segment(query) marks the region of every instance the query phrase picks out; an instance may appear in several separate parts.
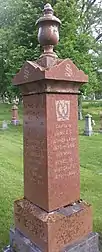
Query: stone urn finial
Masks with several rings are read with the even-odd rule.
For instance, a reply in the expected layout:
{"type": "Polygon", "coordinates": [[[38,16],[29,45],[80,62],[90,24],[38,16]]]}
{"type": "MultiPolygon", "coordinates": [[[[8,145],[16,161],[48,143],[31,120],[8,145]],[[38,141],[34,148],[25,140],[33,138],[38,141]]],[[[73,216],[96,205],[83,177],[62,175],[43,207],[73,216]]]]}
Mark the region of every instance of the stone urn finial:
{"type": "Polygon", "coordinates": [[[44,7],[43,13],[44,13],[43,17],[39,18],[36,23],[38,26],[38,40],[41,46],[42,46],[44,51],[44,55],[47,55],[45,54],[52,56],[50,55],[55,55],[54,51],[53,53],[53,47],[58,43],[59,39],[59,29],[61,22],[58,18],[54,16],[54,12],[53,9],[49,3],[47,3],[44,7]]]}

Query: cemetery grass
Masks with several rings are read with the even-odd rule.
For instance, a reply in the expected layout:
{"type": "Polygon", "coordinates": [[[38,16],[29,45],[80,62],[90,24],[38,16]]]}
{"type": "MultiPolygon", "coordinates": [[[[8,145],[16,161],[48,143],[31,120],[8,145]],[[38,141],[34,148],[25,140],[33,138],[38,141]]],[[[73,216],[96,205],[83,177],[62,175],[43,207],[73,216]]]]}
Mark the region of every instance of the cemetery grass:
{"type": "MultiPolygon", "coordinates": [[[[9,230],[13,223],[13,208],[14,204],[13,203],[15,199],[22,198],[23,194],[23,148],[22,125],[22,110],[19,106],[19,113],[20,117],[21,125],[16,127],[9,124],[7,130],[0,130],[0,252],[3,247],[9,243],[9,230]]],[[[83,115],[85,116],[86,113],[91,113],[93,116],[93,118],[96,122],[95,130],[95,134],[91,137],[87,137],[83,135],[84,124],[84,120],[79,122],[79,143],[80,149],[81,183],[81,198],[88,202],[92,204],[93,209],[94,231],[98,232],[102,232],[102,134],[98,134],[99,124],[99,112],[102,108],[100,107],[89,106],[89,109],[85,104],[83,108],[83,115]]],[[[11,116],[11,105],[0,104],[0,127],[1,129],[1,124],[4,119],[10,122],[11,116]]]]}
{"type": "MultiPolygon", "coordinates": [[[[13,205],[14,200],[18,198],[23,196],[23,170],[22,143],[22,125],[16,127],[10,125],[11,115],[11,105],[6,105],[0,104],[0,252],[2,248],[3,247],[9,243],[9,230],[10,228],[13,224],[13,205]],[[6,120],[8,123],[8,129],[6,130],[1,130],[3,120],[6,120]]],[[[22,121],[22,111],[20,110],[21,111],[20,115],[21,123],[22,121]]]]}

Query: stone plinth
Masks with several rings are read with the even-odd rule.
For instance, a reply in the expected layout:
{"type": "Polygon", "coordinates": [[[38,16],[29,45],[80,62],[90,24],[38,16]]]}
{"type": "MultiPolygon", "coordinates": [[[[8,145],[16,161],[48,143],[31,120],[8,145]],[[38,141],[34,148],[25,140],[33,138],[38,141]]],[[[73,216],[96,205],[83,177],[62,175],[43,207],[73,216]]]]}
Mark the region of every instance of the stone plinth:
{"type": "Polygon", "coordinates": [[[55,252],[53,251],[59,252],[64,246],[68,244],[72,244],[88,235],[92,230],[92,219],[91,206],[83,202],[77,203],[71,206],[63,207],[59,209],[49,213],[36,206],[28,201],[24,199],[15,202],[15,225],[17,229],[22,230],[22,233],[27,237],[35,244],[44,252],[55,252]]]}
{"type": "MultiPolygon", "coordinates": [[[[10,242],[11,246],[3,251],[6,252],[14,252],[15,250],[21,252],[26,252],[24,251],[31,252],[42,252],[42,251],[39,247],[34,244],[18,230],[17,229],[15,230],[10,230],[10,242]]],[[[69,245],[63,248],[60,252],[99,252],[98,245],[98,234],[96,233],[91,233],[87,236],[83,238],[85,239],[80,240],[76,243],[72,244],[74,245],[69,245]]]]}

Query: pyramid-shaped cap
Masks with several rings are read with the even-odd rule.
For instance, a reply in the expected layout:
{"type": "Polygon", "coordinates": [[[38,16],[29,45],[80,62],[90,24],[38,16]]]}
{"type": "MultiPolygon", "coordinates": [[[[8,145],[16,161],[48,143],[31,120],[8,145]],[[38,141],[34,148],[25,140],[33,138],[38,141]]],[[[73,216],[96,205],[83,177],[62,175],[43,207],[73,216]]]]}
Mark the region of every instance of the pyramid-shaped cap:
{"type": "Polygon", "coordinates": [[[78,69],[74,63],[69,59],[62,60],[58,59],[54,62],[56,63],[50,67],[51,68],[41,66],[41,65],[36,62],[31,61],[27,61],[16,75],[13,80],[13,84],[15,85],[19,85],[27,83],[35,82],[41,80],[61,80],[66,81],[72,83],[70,82],[82,84],[88,82],[88,77],[83,71],[78,69]]]}

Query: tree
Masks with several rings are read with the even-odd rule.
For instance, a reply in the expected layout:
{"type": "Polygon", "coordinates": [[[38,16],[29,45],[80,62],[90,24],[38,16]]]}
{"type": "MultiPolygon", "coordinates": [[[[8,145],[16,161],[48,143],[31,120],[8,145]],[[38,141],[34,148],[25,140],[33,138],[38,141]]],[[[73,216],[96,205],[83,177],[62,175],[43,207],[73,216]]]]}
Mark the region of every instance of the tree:
{"type": "MultiPolygon", "coordinates": [[[[97,1],[93,0],[51,0],[49,2],[53,5],[56,15],[62,20],[62,25],[60,31],[60,41],[58,45],[55,49],[59,57],[64,58],[68,57],[72,59],[79,68],[85,71],[85,73],[89,75],[89,85],[84,86],[81,91],[84,92],[84,89],[88,93],[94,91],[99,88],[99,80],[100,76],[97,74],[95,53],[99,54],[99,43],[101,39],[101,33],[100,24],[102,17],[102,9],[99,4],[96,4],[97,1]],[[92,53],[89,53],[91,49],[92,53]],[[95,35],[93,32],[94,29],[95,35]]],[[[0,0],[0,7],[1,11],[0,20],[0,64],[1,68],[0,85],[0,90],[1,94],[7,92],[9,96],[11,96],[18,91],[12,86],[11,81],[12,78],[26,60],[35,60],[39,57],[40,53],[40,47],[37,40],[37,28],[35,25],[36,20],[38,19],[41,14],[44,5],[47,1],[41,0],[4,0],[6,1],[0,0]]],[[[96,59],[100,58],[100,56],[96,59]]]]}
{"type": "MultiPolygon", "coordinates": [[[[97,44],[92,34],[91,26],[90,25],[90,29],[86,30],[85,27],[85,19],[82,13],[83,9],[82,5],[81,4],[79,9],[79,2],[81,3],[82,1],[75,1],[71,0],[68,4],[67,1],[65,1],[59,0],[61,1],[58,1],[55,7],[56,12],[62,21],[62,23],[60,41],[59,45],[57,47],[57,51],[60,57],[64,58],[68,57],[72,59],[76,65],[86,73],[89,77],[89,85],[85,85],[81,88],[81,92],[85,93],[83,92],[89,93],[97,90],[98,88],[98,84],[97,73],[95,69],[95,64],[94,60],[93,53],[90,53],[90,49],[93,52],[96,50],[97,44]],[[63,5],[63,10],[59,7],[63,5]],[[77,8],[76,6],[77,3],[77,8]]],[[[88,10],[88,5],[87,7],[87,12],[88,10]]]]}

